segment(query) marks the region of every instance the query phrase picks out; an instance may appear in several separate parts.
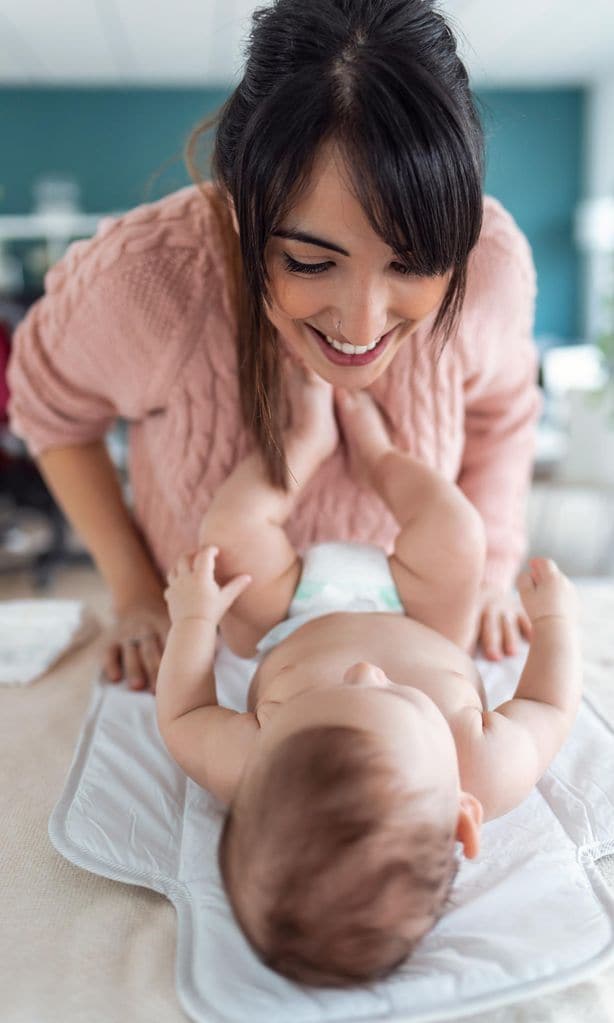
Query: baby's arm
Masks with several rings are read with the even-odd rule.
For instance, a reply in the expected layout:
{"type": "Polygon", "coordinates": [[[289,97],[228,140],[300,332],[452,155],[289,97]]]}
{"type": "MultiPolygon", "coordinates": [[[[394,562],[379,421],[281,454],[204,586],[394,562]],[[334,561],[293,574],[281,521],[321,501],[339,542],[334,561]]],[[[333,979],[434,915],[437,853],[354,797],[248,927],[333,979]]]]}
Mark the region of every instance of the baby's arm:
{"type": "Polygon", "coordinates": [[[228,804],[231,800],[253,741],[259,729],[255,716],[249,713],[242,714],[218,706],[213,669],[217,624],[228,608],[249,583],[249,576],[238,576],[221,589],[214,580],[215,548],[209,547],[193,556],[183,556],[169,576],[169,585],[165,593],[172,622],[159,669],[156,694],[157,720],[161,736],[170,754],[191,778],[228,804]]]}
{"type": "Polygon", "coordinates": [[[532,640],[526,664],[513,698],[492,711],[483,712],[468,710],[457,734],[457,742],[462,784],[482,802],[486,820],[502,815],[517,805],[529,794],[567,738],[576,716],[582,692],[581,653],[577,625],[577,600],[574,587],[551,560],[538,558],[532,560],[530,573],[523,573],[518,582],[521,598],[532,623],[532,640]]]}

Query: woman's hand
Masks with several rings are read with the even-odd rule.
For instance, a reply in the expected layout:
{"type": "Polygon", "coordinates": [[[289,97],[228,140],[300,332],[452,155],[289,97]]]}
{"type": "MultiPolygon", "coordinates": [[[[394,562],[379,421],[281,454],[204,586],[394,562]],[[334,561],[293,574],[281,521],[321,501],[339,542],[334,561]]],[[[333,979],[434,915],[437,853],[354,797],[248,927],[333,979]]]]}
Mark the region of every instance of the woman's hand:
{"type": "Polygon", "coordinates": [[[478,623],[477,640],[485,657],[496,662],[504,656],[514,656],[518,651],[521,637],[530,641],[532,631],[530,619],[515,593],[494,588],[482,590],[478,623]]]}
{"type": "Polygon", "coordinates": [[[168,610],[162,592],[159,597],[153,594],[116,609],[116,622],[104,637],[105,647],[103,658],[103,667],[109,682],[118,682],[126,678],[131,689],[148,689],[155,693],[159,665],[170,625],[168,610]]]}

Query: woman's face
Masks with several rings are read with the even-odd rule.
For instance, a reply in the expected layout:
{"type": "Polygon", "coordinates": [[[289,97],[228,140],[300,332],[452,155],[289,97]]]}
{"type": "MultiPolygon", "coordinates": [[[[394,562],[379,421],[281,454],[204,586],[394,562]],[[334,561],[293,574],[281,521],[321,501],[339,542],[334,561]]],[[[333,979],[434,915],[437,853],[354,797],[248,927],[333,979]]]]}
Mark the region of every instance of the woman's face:
{"type": "Polygon", "coordinates": [[[268,317],[293,355],[333,385],[362,389],[381,375],[411,334],[441,304],[449,281],[449,274],[428,278],[405,273],[403,262],[373,230],[363,210],[346,183],[343,160],[333,146],[324,147],[316,162],[310,187],[268,243],[265,256],[270,277],[271,304],[265,307],[268,317]],[[371,349],[360,353],[336,351],[317,331],[342,344],[371,349]],[[299,233],[311,237],[310,241],[291,236],[299,233]]]}

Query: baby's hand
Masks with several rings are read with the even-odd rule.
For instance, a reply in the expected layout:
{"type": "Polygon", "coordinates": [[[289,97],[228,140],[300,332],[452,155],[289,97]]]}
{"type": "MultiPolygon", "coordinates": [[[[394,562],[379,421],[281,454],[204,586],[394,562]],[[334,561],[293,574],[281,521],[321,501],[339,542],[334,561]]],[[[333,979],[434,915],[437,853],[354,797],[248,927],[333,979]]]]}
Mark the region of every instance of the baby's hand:
{"type": "Polygon", "coordinates": [[[208,621],[217,626],[228,609],[251,582],[252,576],[243,574],[236,576],[222,587],[216,583],[214,571],[218,548],[210,545],[192,554],[180,556],[176,566],[168,574],[168,586],[164,593],[172,624],[187,618],[200,618],[208,621]]]}
{"type": "Polygon", "coordinates": [[[517,586],[523,604],[530,619],[533,624],[543,619],[555,617],[575,621],[578,613],[578,602],[576,590],[572,583],[558,568],[553,560],[539,557],[530,560],[530,571],[523,572],[518,579],[517,586]]]}

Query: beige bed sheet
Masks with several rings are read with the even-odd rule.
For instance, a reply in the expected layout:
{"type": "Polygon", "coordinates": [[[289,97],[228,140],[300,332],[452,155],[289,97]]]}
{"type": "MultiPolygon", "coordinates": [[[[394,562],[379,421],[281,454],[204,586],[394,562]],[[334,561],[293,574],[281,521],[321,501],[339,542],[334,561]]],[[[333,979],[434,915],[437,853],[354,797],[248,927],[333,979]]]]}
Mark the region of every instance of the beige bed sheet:
{"type": "MultiPolygon", "coordinates": [[[[181,1023],[187,1018],[178,1004],[174,982],[176,927],[174,907],[163,896],[142,888],[114,882],[76,868],[57,853],[46,835],[48,818],[61,793],[90,697],[90,683],[97,666],[100,638],[65,659],[36,684],[20,689],[0,688],[0,818],[2,825],[0,888],[0,1023],[181,1023]]],[[[614,965],[588,980],[559,992],[466,1019],[471,1023],[560,1023],[609,1023],[614,1020],[614,965]]],[[[614,582],[582,586],[583,630],[587,689],[608,719],[614,724],[614,582]]],[[[89,603],[104,620],[107,605],[98,582],[85,587],[89,603]]],[[[601,861],[604,875],[614,887],[614,856],[601,861]]],[[[66,584],[57,595],[82,596],[83,586],[66,584]]],[[[0,590],[5,600],[19,594],[0,590]]]]}

